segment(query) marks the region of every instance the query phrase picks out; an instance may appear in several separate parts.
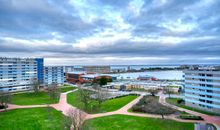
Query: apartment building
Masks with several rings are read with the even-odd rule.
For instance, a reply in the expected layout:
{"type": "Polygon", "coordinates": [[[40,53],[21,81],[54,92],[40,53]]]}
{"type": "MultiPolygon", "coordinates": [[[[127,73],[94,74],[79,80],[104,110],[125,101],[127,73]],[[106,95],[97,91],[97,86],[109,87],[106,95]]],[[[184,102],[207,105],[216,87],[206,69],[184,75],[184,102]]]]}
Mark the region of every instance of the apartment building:
{"type": "Polygon", "coordinates": [[[0,57],[0,90],[3,91],[13,92],[16,91],[22,91],[31,89],[32,87],[33,80],[39,80],[39,82],[42,82],[43,73],[41,69],[43,66],[43,58],[12,58],[0,57]]]}
{"type": "Polygon", "coordinates": [[[218,113],[220,113],[220,67],[193,67],[188,70],[184,71],[185,75],[185,104],[188,106],[200,109],[207,111],[218,113]]]}
{"type": "Polygon", "coordinates": [[[44,84],[46,85],[50,85],[54,83],[59,85],[63,85],[64,83],[64,71],[63,66],[45,66],[44,69],[44,84]]]}
{"type": "Polygon", "coordinates": [[[109,73],[110,71],[110,66],[83,66],[84,70],[89,73],[109,73]]]}

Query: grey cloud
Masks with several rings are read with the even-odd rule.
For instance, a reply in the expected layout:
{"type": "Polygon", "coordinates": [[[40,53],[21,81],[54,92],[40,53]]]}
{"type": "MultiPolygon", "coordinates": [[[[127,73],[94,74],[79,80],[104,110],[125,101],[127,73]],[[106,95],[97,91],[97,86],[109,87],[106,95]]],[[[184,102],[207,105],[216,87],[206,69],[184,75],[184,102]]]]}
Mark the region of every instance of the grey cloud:
{"type": "MultiPolygon", "coordinates": [[[[95,20],[91,23],[87,23],[82,20],[78,15],[76,11],[73,7],[68,6],[68,10],[58,7],[61,6],[56,4],[58,3],[53,3],[42,0],[40,1],[33,1],[26,3],[28,1],[3,1],[2,4],[3,6],[0,7],[0,13],[1,21],[0,19],[1,35],[12,35],[16,37],[25,37],[29,39],[36,38],[46,38],[50,39],[52,37],[51,32],[58,32],[64,37],[63,40],[66,41],[73,41],[78,38],[90,35],[99,27],[108,26],[108,25],[104,20],[100,19],[95,20]]],[[[67,6],[65,2],[59,2],[62,6],[66,7],[67,6]]]]}
{"type": "MultiPolygon", "coordinates": [[[[108,1],[97,0],[89,1],[85,3],[93,3],[97,9],[96,11],[88,12],[91,16],[96,12],[101,17],[97,17],[90,21],[85,21],[79,14],[78,10],[71,6],[68,1],[59,1],[35,0],[30,2],[29,0],[2,0],[0,3],[0,33],[1,37],[8,37],[22,39],[29,41],[36,40],[43,41],[53,39],[57,39],[66,44],[56,45],[39,45],[33,46],[0,39],[0,54],[5,53],[15,54],[24,53],[28,53],[33,52],[33,55],[39,55],[45,57],[68,57],[72,58],[83,57],[94,58],[98,56],[101,58],[110,56],[111,57],[125,58],[134,57],[165,57],[173,59],[177,62],[181,63],[193,61],[203,63],[207,62],[220,63],[218,59],[209,59],[209,57],[218,57],[220,54],[220,40],[219,36],[220,32],[220,2],[216,0],[211,5],[202,5],[201,1],[184,0],[184,1],[169,0],[166,4],[156,3],[159,1],[145,0],[139,15],[133,15],[128,9],[130,0],[106,0],[108,1]],[[72,46],[82,39],[86,39],[99,34],[110,28],[114,30],[115,34],[107,34],[102,37],[108,37],[122,33],[127,32],[131,33],[131,37],[112,41],[112,44],[106,44],[110,41],[101,41],[103,42],[101,46],[92,45],[85,49],[76,48],[72,46]],[[146,39],[149,38],[159,39],[162,37],[174,37],[195,40],[188,40],[175,44],[165,44],[159,41],[157,42],[142,42],[133,40],[134,37],[146,39]],[[131,26],[127,29],[114,28],[115,21],[105,17],[105,11],[111,14],[118,13],[118,15],[122,17],[124,23],[131,26]],[[196,26],[191,30],[187,31],[175,31],[168,28],[180,20],[182,25],[193,24],[196,26]],[[210,39],[202,39],[202,37],[214,37],[210,39]],[[57,37],[52,34],[54,32],[59,36],[57,37]],[[171,25],[167,25],[170,21],[171,25]]],[[[171,62],[167,60],[163,62],[171,62]]]]}

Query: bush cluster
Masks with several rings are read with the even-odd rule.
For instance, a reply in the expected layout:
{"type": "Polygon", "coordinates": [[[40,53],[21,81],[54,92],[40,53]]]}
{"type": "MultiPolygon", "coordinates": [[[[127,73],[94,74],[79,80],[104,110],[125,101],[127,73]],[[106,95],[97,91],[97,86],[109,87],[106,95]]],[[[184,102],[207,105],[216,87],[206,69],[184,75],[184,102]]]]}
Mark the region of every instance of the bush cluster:
{"type": "Polygon", "coordinates": [[[124,97],[131,95],[132,97],[132,95],[137,96],[139,96],[139,94],[129,94],[127,95],[121,95],[109,98],[108,99],[108,100],[113,99],[124,97]]]}
{"type": "Polygon", "coordinates": [[[178,99],[177,102],[179,104],[183,104],[185,101],[182,99],[178,99]]]}
{"type": "Polygon", "coordinates": [[[1,105],[0,104],[0,109],[5,109],[6,107],[7,106],[1,105]]]}
{"type": "Polygon", "coordinates": [[[132,107],[132,111],[137,112],[141,112],[153,114],[161,114],[163,113],[165,115],[172,114],[176,112],[175,110],[170,108],[163,105],[158,102],[158,98],[153,96],[146,96],[142,98],[137,104],[132,107]]]}
{"type": "Polygon", "coordinates": [[[203,120],[203,118],[199,116],[192,115],[186,114],[181,114],[180,117],[181,119],[194,120],[203,120]]]}

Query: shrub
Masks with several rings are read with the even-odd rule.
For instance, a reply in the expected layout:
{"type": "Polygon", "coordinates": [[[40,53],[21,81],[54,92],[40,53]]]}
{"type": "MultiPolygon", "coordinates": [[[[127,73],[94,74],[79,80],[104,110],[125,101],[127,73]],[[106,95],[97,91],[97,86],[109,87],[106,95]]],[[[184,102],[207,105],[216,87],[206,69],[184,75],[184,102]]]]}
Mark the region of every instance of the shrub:
{"type": "Polygon", "coordinates": [[[0,105],[0,109],[5,109],[6,107],[4,105],[0,105]]]}
{"type": "Polygon", "coordinates": [[[180,104],[184,103],[184,100],[183,99],[179,99],[178,98],[177,103],[180,104]]]}
{"type": "Polygon", "coordinates": [[[149,113],[154,114],[160,114],[161,116],[161,113],[165,115],[172,114],[176,112],[175,110],[163,105],[158,102],[158,98],[153,96],[144,96],[137,104],[132,107],[132,111],[139,112],[149,113]]]}
{"type": "Polygon", "coordinates": [[[181,114],[180,117],[181,119],[194,120],[203,120],[203,118],[199,116],[192,115],[186,114],[181,114]]]}

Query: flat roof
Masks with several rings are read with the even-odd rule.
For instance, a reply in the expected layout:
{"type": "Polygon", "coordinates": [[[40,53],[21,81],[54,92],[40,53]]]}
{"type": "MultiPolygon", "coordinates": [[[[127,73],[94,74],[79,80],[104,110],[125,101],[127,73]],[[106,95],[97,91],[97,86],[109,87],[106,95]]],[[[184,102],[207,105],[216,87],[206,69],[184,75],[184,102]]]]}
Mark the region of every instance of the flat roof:
{"type": "Polygon", "coordinates": [[[67,74],[86,74],[86,72],[84,71],[70,71],[72,72],[67,72],[67,74]]]}
{"type": "Polygon", "coordinates": [[[81,77],[88,78],[94,78],[100,76],[109,76],[114,77],[114,76],[107,74],[86,74],[81,77]]]}

